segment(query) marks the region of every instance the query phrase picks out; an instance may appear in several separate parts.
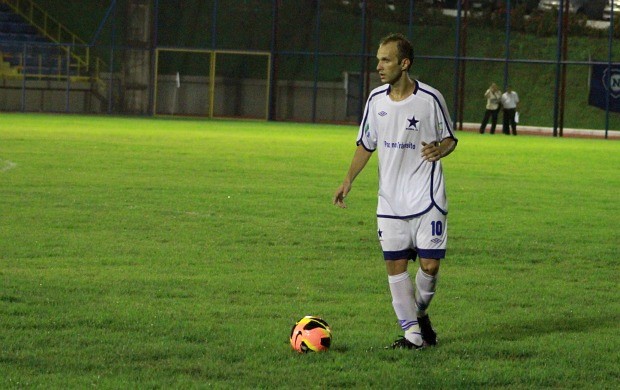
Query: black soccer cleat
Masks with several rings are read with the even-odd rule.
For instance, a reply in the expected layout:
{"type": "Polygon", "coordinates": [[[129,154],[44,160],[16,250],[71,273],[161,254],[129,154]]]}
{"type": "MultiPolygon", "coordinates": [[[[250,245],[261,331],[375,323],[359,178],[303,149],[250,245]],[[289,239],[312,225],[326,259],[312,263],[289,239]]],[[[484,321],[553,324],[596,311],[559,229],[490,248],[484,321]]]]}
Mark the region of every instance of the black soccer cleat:
{"type": "Polygon", "coordinates": [[[401,336],[391,344],[391,346],[385,348],[388,349],[421,349],[425,347],[427,345],[424,343],[421,345],[417,345],[413,343],[408,340],[403,336],[401,336]]]}
{"type": "Polygon", "coordinates": [[[422,338],[425,344],[431,346],[435,346],[437,343],[437,336],[432,326],[429,316],[427,315],[422,317],[418,317],[418,322],[420,327],[422,338]]]}

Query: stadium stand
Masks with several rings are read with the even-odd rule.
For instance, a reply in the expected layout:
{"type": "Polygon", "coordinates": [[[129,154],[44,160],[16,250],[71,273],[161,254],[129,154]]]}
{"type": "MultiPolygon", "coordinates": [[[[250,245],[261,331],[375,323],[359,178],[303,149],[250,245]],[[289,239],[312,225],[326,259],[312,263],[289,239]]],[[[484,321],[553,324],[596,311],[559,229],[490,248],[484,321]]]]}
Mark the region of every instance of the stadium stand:
{"type": "Polygon", "coordinates": [[[89,80],[93,77],[98,79],[98,71],[101,61],[97,58],[90,58],[89,49],[82,40],[53,18],[44,10],[32,2],[28,1],[14,2],[9,1],[0,3],[0,60],[10,64],[9,75],[14,75],[16,70],[20,77],[44,79],[59,79],[69,77],[75,80],[89,80]]]}
{"type": "Polygon", "coordinates": [[[63,75],[67,74],[66,56],[60,48],[52,43],[49,39],[40,34],[37,29],[17,14],[6,4],[0,4],[0,63],[1,61],[0,72],[1,76],[18,77],[24,76],[38,78],[63,75]]]}

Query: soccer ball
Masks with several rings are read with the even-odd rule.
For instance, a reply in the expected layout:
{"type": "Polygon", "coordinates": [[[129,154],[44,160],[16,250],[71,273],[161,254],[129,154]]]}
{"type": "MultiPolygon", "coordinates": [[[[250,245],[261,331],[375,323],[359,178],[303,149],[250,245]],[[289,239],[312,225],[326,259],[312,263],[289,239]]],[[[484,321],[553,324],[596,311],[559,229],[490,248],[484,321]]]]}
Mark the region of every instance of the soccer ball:
{"type": "Polygon", "coordinates": [[[290,342],[293,349],[300,353],[327,351],[330,346],[332,337],[330,328],[326,321],[317,316],[305,316],[294,325],[291,331],[290,342]]]}

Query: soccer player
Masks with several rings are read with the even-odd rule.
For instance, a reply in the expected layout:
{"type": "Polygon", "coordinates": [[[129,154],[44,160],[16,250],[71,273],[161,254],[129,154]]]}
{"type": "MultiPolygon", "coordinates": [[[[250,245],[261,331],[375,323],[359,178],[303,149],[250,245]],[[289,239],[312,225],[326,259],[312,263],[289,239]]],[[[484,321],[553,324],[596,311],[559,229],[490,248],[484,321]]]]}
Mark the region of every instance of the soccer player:
{"type": "Polygon", "coordinates": [[[426,84],[410,78],[409,73],[413,58],[412,44],[401,34],[391,34],[382,39],[377,54],[377,70],[384,85],[373,90],[368,98],[357,138],[357,146],[347,174],[333,196],[333,203],[342,208],[346,207],[344,200],[351,190],[353,181],[364,168],[374,151],[378,151],[379,183],[377,214],[378,237],[383,251],[394,310],[404,334],[392,344],[392,348],[421,348],[437,342],[427,311],[435,292],[440,262],[445,257],[447,238],[447,218],[448,208],[441,160],[454,150],[457,143],[443,96],[440,92],[426,84]],[[414,282],[408,272],[408,262],[419,257],[419,265],[414,282]]]}

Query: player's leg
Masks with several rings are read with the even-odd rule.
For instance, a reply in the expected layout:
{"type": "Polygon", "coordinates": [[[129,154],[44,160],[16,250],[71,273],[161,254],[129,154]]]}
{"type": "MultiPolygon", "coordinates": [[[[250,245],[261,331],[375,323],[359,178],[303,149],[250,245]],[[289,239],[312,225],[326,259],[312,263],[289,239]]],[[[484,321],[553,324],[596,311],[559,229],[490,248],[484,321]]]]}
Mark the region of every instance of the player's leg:
{"type": "Polygon", "coordinates": [[[423,258],[421,257],[419,261],[420,265],[416,274],[416,293],[415,295],[417,311],[417,316],[421,317],[426,315],[426,311],[430,305],[432,299],[435,293],[440,264],[440,259],[432,258],[423,258]]]}
{"type": "Polygon", "coordinates": [[[489,120],[491,111],[489,110],[485,110],[485,113],[479,129],[480,134],[484,134],[488,121],[489,120]]]}
{"type": "Polygon", "coordinates": [[[407,221],[394,219],[378,218],[378,233],[383,251],[388,277],[389,286],[392,298],[392,304],[400,326],[404,332],[404,337],[396,341],[391,347],[396,348],[418,348],[422,346],[423,342],[416,314],[415,292],[413,282],[407,270],[407,266],[410,259],[415,258],[415,251],[411,250],[412,242],[407,221]]]}
{"type": "Polygon", "coordinates": [[[392,304],[400,326],[404,333],[404,337],[400,338],[393,343],[392,348],[419,348],[423,346],[422,334],[419,326],[416,312],[415,293],[415,288],[412,280],[406,269],[402,272],[398,273],[397,269],[402,270],[404,264],[408,263],[409,259],[401,259],[397,260],[387,260],[386,263],[388,270],[388,278],[389,286],[392,298],[392,304]],[[395,274],[390,274],[390,272],[395,272],[395,274]]]}
{"type": "Polygon", "coordinates": [[[494,134],[496,128],[499,110],[499,108],[496,109],[492,111],[491,121],[491,125],[490,134],[494,134]]]}
{"type": "Polygon", "coordinates": [[[436,334],[432,327],[427,311],[435,294],[440,266],[440,260],[445,257],[447,240],[447,217],[437,209],[433,209],[420,218],[420,224],[415,237],[416,245],[420,260],[419,259],[420,266],[416,274],[416,281],[415,298],[417,311],[416,312],[423,339],[428,345],[436,345],[436,334]]]}
{"type": "Polygon", "coordinates": [[[432,326],[427,310],[430,305],[431,301],[435,294],[438,276],[440,261],[439,259],[420,258],[420,266],[416,274],[416,282],[415,299],[417,308],[416,313],[421,334],[424,341],[427,345],[437,345],[437,336],[435,331],[432,326]]]}

